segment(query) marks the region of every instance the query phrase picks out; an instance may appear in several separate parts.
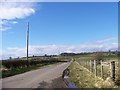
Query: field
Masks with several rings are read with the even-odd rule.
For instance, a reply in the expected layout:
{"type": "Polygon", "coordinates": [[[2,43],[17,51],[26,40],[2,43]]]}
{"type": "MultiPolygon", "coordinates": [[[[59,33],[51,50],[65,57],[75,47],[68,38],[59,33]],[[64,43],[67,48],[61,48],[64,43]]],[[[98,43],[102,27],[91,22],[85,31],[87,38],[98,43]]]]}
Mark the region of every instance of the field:
{"type": "Polygon", "coordinates": [[[70,66],[68,67],[70,71],[70,75],[69,75],[71,80],[77,87],[82,88],[118,88],[120,86],[120,82],[118,76],[118,56],[116,55],[107,55],[106,53],[102,53],[102,57],[98,57],[96,58],[96,54],[94,52],[93,54],[81,55],[74,56],[73,60],[70,66]],[[97,69],[97,76],[95,75],[94,66],[91,73],[90,68],[90,60],[92,60],[92,61],[96,59],[98,58],[101,58],[104,62],[108,62],[110,63],[111,61],[115,61],[115,81],[113,81],[110,77],[110,67],[111,66],[107,65],[102,68],[104,68],[103,79],[101,76],[101,65],[98,63],[96,67],[97,69]]]}

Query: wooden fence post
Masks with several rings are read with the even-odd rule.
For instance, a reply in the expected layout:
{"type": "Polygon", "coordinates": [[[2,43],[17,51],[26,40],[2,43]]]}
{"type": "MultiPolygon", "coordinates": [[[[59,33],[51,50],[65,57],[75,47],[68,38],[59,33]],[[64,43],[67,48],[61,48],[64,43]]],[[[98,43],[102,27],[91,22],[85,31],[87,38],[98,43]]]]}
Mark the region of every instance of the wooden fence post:
{"type": "Polygon", "coordinates": [[[104,78],[103,75],[104,71],[103,73],[103,60],[101,60],[101,77],[104,78]]]}
{"type": "Polygon", "coordinates": [[[86,61],[86,69],[87,67],[87,59],[86,61]]]}
{"type": "Polygon", "coordinates": [[[94,60],[94,66],[95,76],[97,76],[97,71],[96,60],[94,60]]]}
{"type": "Polygon", "coordinates": [[[115,80],[115,61],[111,61],[110,64],[110,70],[111,74],[110,76],[114,82],[115,80]]]}
{"type": "Polygon", "coordinates": [[[87,59],[87,68],[89,71],[89,61],[87,59]]]}
{"type": "Polygon", "coordinates": [[[90,59],[90,72],[92,72],[92,61],[90,59]]]}
{"type": "MultiPolygon", "coordinates": [[[[118,59],[118,81],[120,85],[120,59],[118,59]]],[[[120,53],[119,56],[120,58],[120,53]]]]}

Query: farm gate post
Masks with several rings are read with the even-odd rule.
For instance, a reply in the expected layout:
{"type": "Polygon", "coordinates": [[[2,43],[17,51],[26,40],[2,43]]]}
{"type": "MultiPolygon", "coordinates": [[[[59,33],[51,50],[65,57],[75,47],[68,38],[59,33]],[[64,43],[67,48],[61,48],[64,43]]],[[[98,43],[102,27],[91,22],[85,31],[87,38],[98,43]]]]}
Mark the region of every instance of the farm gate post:
{"type": "Polygon", "coordinates": [[[97,71],[96,60],[94,60],[94,68],[95,76],[97,76],[97,71]]]}
{"type": "Polygon", "coordinates": [[[110,70],[111,74],[110,76],[114,82],[115,80],[115,61],[111,61],[110,64],[110,70]]]}
{"type": "Polygon", "coordinates": [[[101,60],[101,77],[104,78],[103,75],[104,71],[103,73],[103,60],[101,60]]]}
{"type": "Polygon", "coordinates": [[[92,60],[90,60],[90,72],[92,72],[92,60]]]}
{"type": "Polygon", "coordinates": [[[120,54],[119,53],[118,60],[118,80],[120,86],[120,59],[119,58],[120,54]]]}

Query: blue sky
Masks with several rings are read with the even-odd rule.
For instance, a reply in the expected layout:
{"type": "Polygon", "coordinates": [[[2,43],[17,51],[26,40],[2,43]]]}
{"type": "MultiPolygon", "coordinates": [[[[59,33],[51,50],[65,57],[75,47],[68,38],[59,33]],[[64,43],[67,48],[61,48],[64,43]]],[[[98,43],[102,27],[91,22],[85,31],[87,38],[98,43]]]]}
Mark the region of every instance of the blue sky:
{"type": "MultiPolygon", "coordinates": [[[[57,54],[61,52],[82,52],[93,51],[97,51],[101,50],[102,51],[110,49],[112,50],[116,50],[117,48],[118,26],[118,8],[117,3],[113,2],[98,2],[84,2],[86,3],[81,2],[77,3],[63,2],[53,2],[49,2],[41,3],[43,2],[39,2],[35,3],[19,3],[12,5],[14,3],[9,3],[9,5],[3,5],[6,7],[10,7],[12,8],[10,13],[8,13],[13,15],[11,15],[5,14],[0,16],[2,18],[1,21],[2,29],[1,27],[2,35],[2,51],[4,52],[4,56],[25,56],[26,38],[27,21],[31,22],[30,23],[30,52],[29,50],[30,55],[36,54],[35,55],[53,54],[57,54]]],[[[5,10],[2,7],[3,11],[5,10]]]]}

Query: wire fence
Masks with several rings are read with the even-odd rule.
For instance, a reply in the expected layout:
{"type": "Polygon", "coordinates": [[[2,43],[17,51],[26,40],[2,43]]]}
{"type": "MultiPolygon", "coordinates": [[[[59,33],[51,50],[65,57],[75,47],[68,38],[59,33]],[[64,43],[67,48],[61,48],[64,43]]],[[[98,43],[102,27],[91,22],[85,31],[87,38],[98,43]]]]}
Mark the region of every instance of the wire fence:
{"type": "Polygon", "coordinates": [[[112,77],[110,78],[114,81],[117,80],[118,74],[118,62],[116,61],[111,60],[107,61],[99,60],[91,60],[79,59],[78,61],[80,65],[81,65],[86,68],[91,72],[89,73],[94,73],[96,77],[97,76],[100,77],[104,79],[106,79],[108,77],[112,77]]]}

